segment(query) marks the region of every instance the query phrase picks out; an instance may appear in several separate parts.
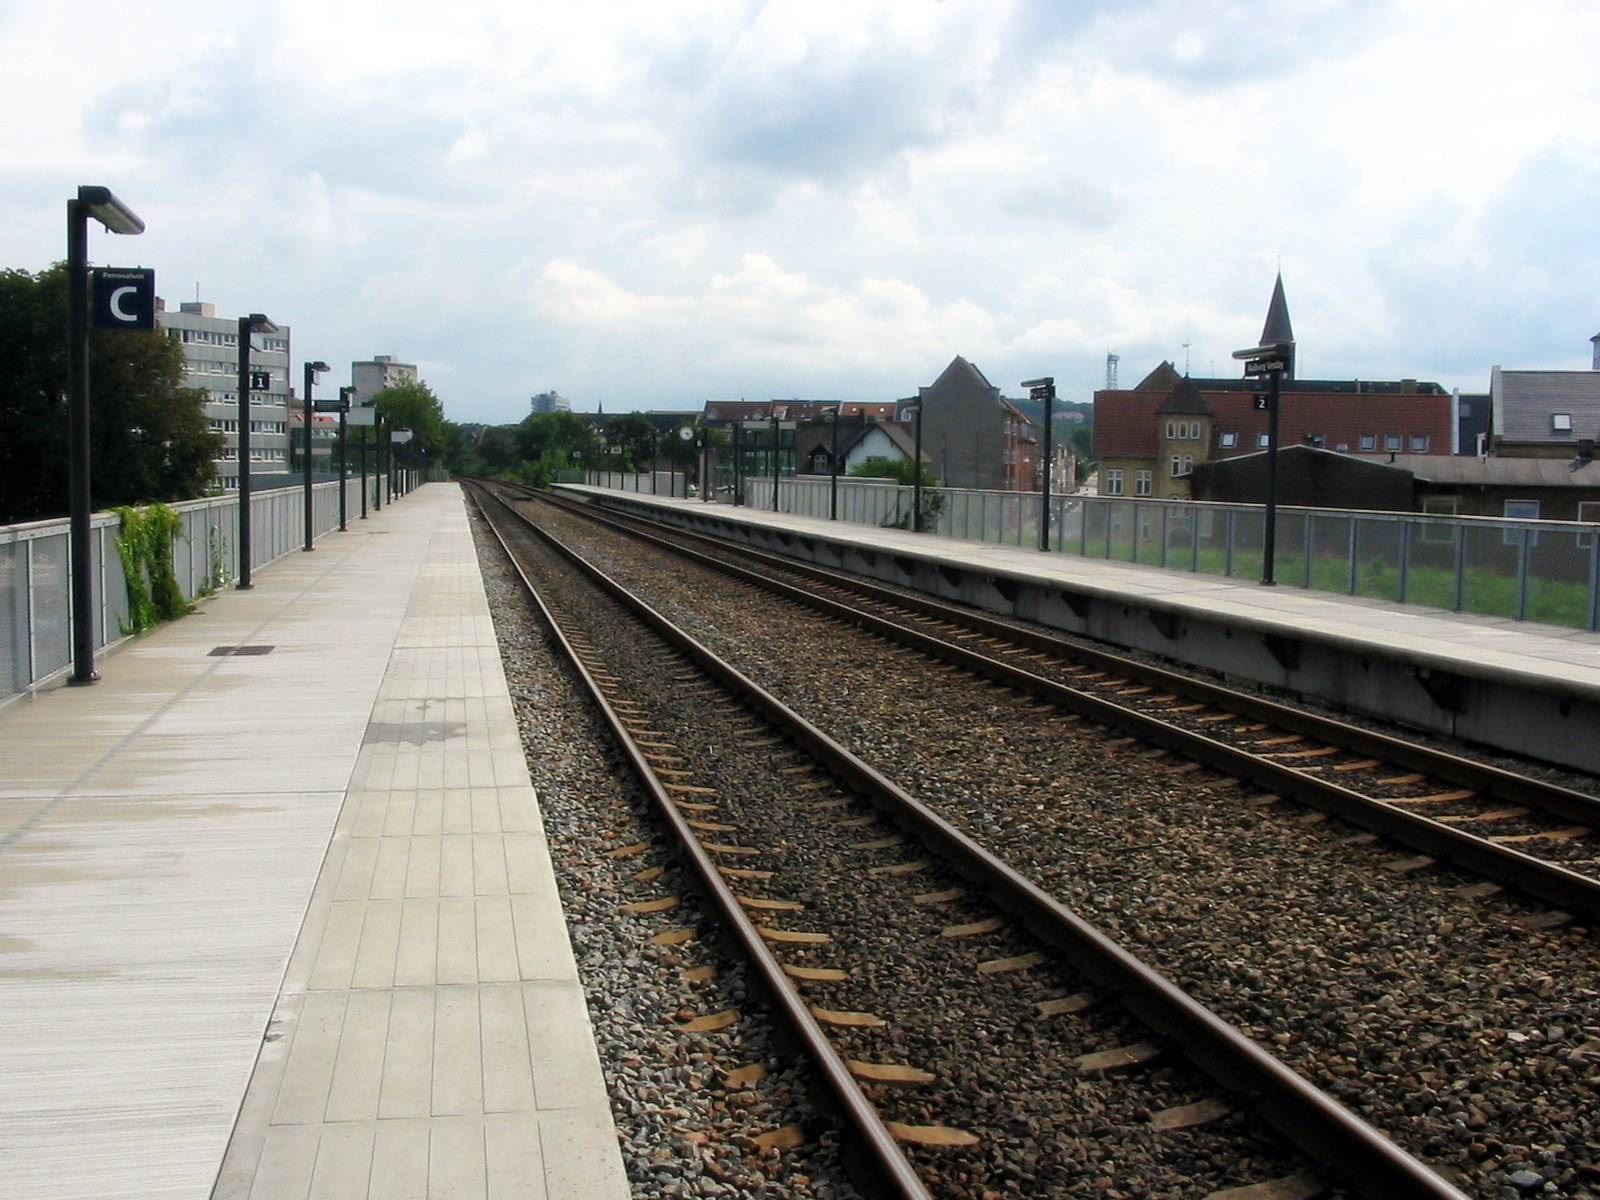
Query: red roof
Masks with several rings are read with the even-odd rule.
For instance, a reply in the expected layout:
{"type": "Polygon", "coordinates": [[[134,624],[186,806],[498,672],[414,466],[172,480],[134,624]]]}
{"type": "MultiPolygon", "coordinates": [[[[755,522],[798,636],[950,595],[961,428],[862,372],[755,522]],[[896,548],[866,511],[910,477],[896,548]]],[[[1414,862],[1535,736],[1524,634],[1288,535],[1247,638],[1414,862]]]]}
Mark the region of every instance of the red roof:
{"type": "MultiPolygon", "coordinates": [[[[1281,396],[1279,443],[1283,445],[1303,443],[1309,435],[1319,435],[1326,449],[1359,452],[1363,435],[1375,437],[1377,451],[1386,450],[1385,437],[1401,437],[1401,449],[1409,451],[1414,437],[1427,437],[1429,454],[1451,454],[1454,397],[1447,394],[1348,394],[1298,393],[1286,389],[1281,396]]],[[[1097,457],[1156,458],[1161,424],[1167,419],[1157,411],[1169,396],[1164,392],[1118,391],[1095,392],[1094,447],[1097,457]]],[[[1212,414],[1212,438],[1206,457],[1215,459],[1256,452],[1258,434],[1266,434],[1268,413],[1254,408],[1258,393],[1243,391],[1203,393],[1212,414]],[[1235,446],[1224,448],[1218,438],[1223,433],[1235,433],[1235,446]]]]}

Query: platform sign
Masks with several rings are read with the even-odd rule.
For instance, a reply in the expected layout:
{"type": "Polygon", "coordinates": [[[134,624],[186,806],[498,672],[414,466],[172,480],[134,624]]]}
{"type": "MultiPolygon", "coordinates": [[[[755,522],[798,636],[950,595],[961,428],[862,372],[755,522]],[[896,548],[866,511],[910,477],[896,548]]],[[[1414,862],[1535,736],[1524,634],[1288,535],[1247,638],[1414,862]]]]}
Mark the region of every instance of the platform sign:
{"type": "Polygon", "coordinates": [[[1246,360],[1243,373],[1248,377],[1256,377],[1265,376],[1284,371],[1287,366],[1287,358],[1264,358],[1246,360]]]}
{"type": "Polygon", "coordinates": [[[93,289],[93,328],[97,330],[153,330],[155,326],[155,273],[153,269],[135,268],[99,268],[92,271],[93,289]]]}
{"type": "Polygon", "coordinates": [[[376,409],[370,406],[355,406],[350,409],[348,415],[348,424],[354,426],[374,426],[376,422],[376,409]]]}
{"type": "Polygon", "coordinates": [[[348,401],[332,399],[313,400],[313,411],[323,413],[340,413],[349,411],[348,401]]]}

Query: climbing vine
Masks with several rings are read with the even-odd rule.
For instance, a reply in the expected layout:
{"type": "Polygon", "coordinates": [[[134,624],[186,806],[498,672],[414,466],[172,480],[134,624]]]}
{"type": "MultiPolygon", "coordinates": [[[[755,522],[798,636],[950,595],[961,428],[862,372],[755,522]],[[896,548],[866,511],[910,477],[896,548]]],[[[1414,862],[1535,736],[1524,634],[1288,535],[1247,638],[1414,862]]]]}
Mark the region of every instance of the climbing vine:
{"type": "Polygon", "coordinates": [[[137,633],[190,612],[193,607],[181,592],[173,569],[172,552],[174,539],[181,533],[181,523],[176,513],[166,505],[157,503],[142,510],[126,507],[114,508],[120,519],[117,549],[122,562],[130,615],[123,629],[123,633],[137,633]]]}

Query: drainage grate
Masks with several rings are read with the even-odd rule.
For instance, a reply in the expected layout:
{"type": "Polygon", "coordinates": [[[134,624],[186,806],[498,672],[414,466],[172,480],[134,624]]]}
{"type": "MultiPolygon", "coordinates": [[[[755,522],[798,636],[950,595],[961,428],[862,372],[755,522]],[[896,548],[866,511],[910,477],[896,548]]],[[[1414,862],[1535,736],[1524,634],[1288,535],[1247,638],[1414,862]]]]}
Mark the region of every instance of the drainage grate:
{"type": "Polygon", "coordinates": [[[236,646],[218,646],[209,651],[207,656],[259,656],[271,653],[276,647],[272,645],[240,645],[236,646]]]}

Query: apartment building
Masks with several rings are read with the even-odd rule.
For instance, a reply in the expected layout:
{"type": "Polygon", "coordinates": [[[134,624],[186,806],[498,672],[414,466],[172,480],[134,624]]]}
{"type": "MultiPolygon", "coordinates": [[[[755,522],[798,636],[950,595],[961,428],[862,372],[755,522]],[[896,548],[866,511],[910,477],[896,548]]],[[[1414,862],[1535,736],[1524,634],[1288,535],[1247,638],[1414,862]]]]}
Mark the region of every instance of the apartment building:
{"type": "MultiPolygon", "coordinates": [[[[215,465],[218,485],[225,490],[237,489],[239,476],[238,441],[240,414],[238,392],[239,352],[237,318],[216,316],[214,305],[202,301],[182,302],[176,312],[168,311],[163,301],[157,300],[157,327],[182,346],[186,367],[184,385],[204,393],[204,410],[213,431],[223,434],[224,448],[215,465]]],[[[287,426],[288,400],[291,392],[290,363],[291,330],[282,326],[275,334],[254,333],[250,357],[251,374],[265,376],[266,388],[252,390],[249,407],[251,472],[271,473],[287,470],[289,440],[287,426]]]]}
{"type": "Polygon", "coordinates": [[[398,362],[392,355],[376,355],[371,360],[353,361],[351,365],[351,384],[357,390],[352,402],[358,405],[368,404],[380,392],[389,387],[418,381],[418,369],[416,365],[398,362]]]}

